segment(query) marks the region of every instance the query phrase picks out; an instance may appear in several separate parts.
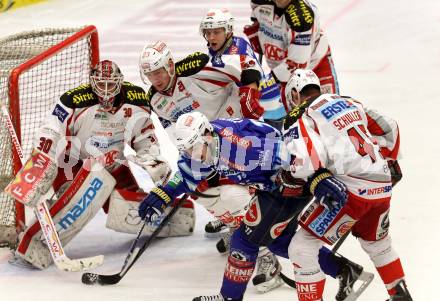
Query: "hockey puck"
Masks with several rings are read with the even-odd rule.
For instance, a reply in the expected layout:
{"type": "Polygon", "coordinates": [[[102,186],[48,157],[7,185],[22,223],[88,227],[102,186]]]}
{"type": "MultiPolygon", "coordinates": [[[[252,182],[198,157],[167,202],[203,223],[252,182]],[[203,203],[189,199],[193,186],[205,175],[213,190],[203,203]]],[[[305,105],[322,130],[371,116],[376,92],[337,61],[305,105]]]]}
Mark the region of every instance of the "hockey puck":
{"type": "Polygon", "coordinates": [[[90,285],[96,284],[98,280],[99,276],[98,274],[90,273],[84,273],[82,276],[81,280],[83,284],[90,285]]]}

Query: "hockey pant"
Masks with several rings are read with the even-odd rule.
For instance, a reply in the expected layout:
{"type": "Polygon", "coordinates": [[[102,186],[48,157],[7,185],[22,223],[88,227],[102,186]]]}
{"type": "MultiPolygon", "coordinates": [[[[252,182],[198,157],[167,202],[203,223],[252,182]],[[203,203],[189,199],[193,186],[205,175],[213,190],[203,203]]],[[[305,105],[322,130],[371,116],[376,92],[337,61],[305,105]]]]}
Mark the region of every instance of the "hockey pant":
{"type": "Polygon", "coordinates": [[[232,229],[236,228],[241,224],[243,217],[249,206],[250,201],[252,197],[247,186],[226,184],[207,189],[203,193],[214,197],[198,197],[197,202],[205,207],[209,212],[226,225],[232,229]]]}
{"type": "MultiPolygon", "coordinates": [[[[295,234],[297,227],[296,217],[308,202],[310,198],[283,198],[278,192],[273,193],[257,191],[256,195],[252,200],[250,207],[246,214],[243,222],[237,230],[233,233],[231,240],[231,246],[224,274],[221,293],[225,297],[235,300],[242,300],[247,285],[252,276],[260,246],[267,246],[271,252],[281,257],[288,258],[288,247],[290,242],[295,234]]],[[[335,260],[330,250],[326,248],[321,248],[319,255],[319,259],[324,271],[332,277],[336,277],[340,269],[339,262],[335,260]]]]}

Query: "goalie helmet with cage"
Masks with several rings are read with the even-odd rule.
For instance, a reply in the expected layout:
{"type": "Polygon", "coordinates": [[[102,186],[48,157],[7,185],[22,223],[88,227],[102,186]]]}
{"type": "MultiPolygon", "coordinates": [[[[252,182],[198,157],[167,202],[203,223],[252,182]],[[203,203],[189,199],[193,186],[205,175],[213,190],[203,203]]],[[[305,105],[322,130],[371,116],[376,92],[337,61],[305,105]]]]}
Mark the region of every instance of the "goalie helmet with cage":
{"type": "Polygon", "coordinates": [[[210,9],[207,13],[203,18],[200,24],[200,33],[203,37],[205,34],[205,30],[207,29],[224,28],[226,35],[233,32],[233,27],[234,19],[228,9],[222,8],[224,9],[210,9]]]}
{"type": "Polygon", "coordinates": [[[120,93],[123,81],[123,76],[117,64],[112,61],[108,60],[103,60],[96,65],[93,69],[90,77],[91,81],[91,86],[94,93],[97,94],[101,108],[105,111],[109,111],[113,106],[114,101],[116,96],[120,93]]]}
{"type": "Polygon", "coordinates": [[[285,91],[285,95],[288,102],[293,103],[292,94],[292,90],[299,93],[307,86],[311,85],[316,86],[321,91],[321,87],[319,79],[316,75],[312,70],[296,69],[291,76],[288,81],[286,85],[285,91]]]}
{"type": "Polygon", "coordinates": [[[172,56],[171,51],[168,46],[163,41],[157,41],[146,45],[143,49],[141,53],[139,61],[139,65],[140,75],[142,80],[145,84],[149,84],[149,81],[147,77],[147,74],[156,70],[163,68],[167,71],[170,77],[173,77],[175,73],[173,65],[174,65],[174,61],[172,56]]]}

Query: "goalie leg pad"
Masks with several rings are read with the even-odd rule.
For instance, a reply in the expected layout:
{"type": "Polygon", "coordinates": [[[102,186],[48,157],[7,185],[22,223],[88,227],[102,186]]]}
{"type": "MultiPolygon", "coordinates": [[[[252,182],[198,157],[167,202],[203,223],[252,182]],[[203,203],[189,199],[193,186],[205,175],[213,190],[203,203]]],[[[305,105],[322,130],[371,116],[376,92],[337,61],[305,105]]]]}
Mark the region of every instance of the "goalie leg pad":
{"type": "MultiPolygon", "coordinates": [[[[90,168],[82,168],[77,175],[71,185],[64,193],[51,207],[50,212],[53,218],[54,224],[58,233],[63,246],[76,236],[81,230],[96,214],[101,208],[109,196],[115,185],[115,179],[98,163],[90,168]]],[[[38,221],[35,218],[20,236],[19,244],[17,249],[16,254],[36,267],[40,269],[45,269],[51,264],[52,260],[38,221]]]]}
{"type": "MultiPolygon", "coordinates": [[[[195,214],[194,203],[190,200],[186,200],[175,214],[159,233],[157,237],[166,237],[187,236],[192,234],[194,230],[195,224],[195,214]]],[[[156,229],[157,225],[152,226],[154,227],[148,227],[151,233],[156,229]]],[[[168,214],[171,209],[169,206],[165,211],[163,217],[168,214]]],[[[154,223],[161,222],[163,218],[160,218],[154,223]]]]}
{"type": "MultiPolygon", "coordinates": [[[[116,189],[112,194],[110,198],[110,203],[106,226],[108,228],[118,232],[133,234],[137,234],[143,221],[138,214],[138,209],[139,205],[145,197],[145,193],[136,192],[120,189],[116,189]]],[[[195,216],[194,205],[192,201],[187,200],[171,219],[169,223],[167,223],[157,237],[183,236],[192,235],[195,225],[195,216]]],[[[171,208],[167,208],[162,218],[158,218],[154,223],[148,224],[144,230],[144,233],[151,234],[162,220],[165,215],[171,210],[171,208]]]]}

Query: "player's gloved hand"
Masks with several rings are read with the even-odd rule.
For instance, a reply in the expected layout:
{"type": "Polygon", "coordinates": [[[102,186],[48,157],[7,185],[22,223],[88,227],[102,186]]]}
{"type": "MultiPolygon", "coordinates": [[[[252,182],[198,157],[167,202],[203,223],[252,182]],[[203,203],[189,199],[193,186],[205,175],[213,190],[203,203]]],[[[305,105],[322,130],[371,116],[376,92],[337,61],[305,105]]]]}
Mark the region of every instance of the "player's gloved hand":
{"type": "Polygon", "coordinates": [[[339,180],[334,177],[331,172],[326,169],[322,168],[315,172],[308,182],[309,190],[321,204],[329,210],[333,210],[333,208],[337,206],[341,207],[345,205],[347,198],[347,190],[345,184],[339,180]]]}
{"type": "Polygon", "coordinates": [[[241,109],[242,114],[244,118],[255,119],[259,119],[264,113],[264,108],[260,105],[259,101],[260,97],[260,93],[257,89],[244,86],[239,88],[239,92],[241,109]]]}
{"type": "Polygon", "coordinates": [[[280,185],[280,191],[283,197],[299,197],[304,196],[304,187],[306,183],[304,180],[300,179],[294,178],[291,172],[286,170],[282,170],[277,176],[276,180],[279,185],[280,185]]]}
{"type": "Polygon", "coordinates": [[[392,185],[393,187],[401,180],[402,176],[402,172],[399,164],[397,160],[392,160],[388,161],[388,166],[390,170],[391,176],[392,185]]]}
{"type": "Polygon", "coordinates": [[[246,35],[247,36],[252,47],[255,52],[258,53],[262,54],[263,53],[261,48],[258,36],[259,24],[256,20],[254,23],[250,25],[246,25],[243,30],[243,31],[246,35]]]}
{"type": "Polygon", "coordinates": [[[147,222],[152,222],[163,213],[167,206],[172,200],[170,193],[167,189],[161,186],[156,186],[158,187],[153,188],[150,192],[144,199],[140,205],[138,211],[140,217],[147,220],[147,222]]]}

